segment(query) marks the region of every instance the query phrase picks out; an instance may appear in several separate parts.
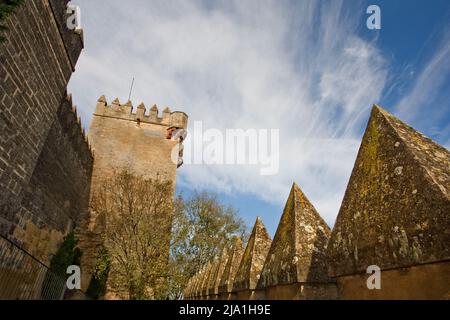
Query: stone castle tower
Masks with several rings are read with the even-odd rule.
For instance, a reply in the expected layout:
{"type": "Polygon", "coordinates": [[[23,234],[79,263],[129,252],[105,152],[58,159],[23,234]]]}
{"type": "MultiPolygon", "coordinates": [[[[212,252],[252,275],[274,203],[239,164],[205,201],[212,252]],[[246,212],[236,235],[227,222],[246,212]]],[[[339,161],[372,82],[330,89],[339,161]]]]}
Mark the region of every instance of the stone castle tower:
{"type": "Polygon", "coordinates": [[[151,108],[148,115],[144,103],[139,105],[134,114],[132,105],[130,101],[123,105],[116,98],[109,106],[104,96],[99,98],[89,131],[89,140],[95,155],[93,182],[109,175],[114,170],[127,169],[132,173],[145,178],[154,178],[158,175],[174,183],[176,179],[176,170],[182,159],[176,150],[182,141],[170,133],[175,130],[186,130],[188,117],[184,112],[171,112],[169,108],[165,108],[160,118],[158,109],[156,105],[151,108]]]}
{"type": "MultiPolygon", "coordinates": [[[[171,112],[167,106],[160,117],[158,108],[155,104],[148,113],[145,106],[142,102],[134,112],[131,100],[122,105],[118,98],[108,104],[104,95],[98,99],[91,123],[89,133],[89,142],[94,154],[94,163],[92,173],[91,194],[104,186],[103,182],[115,173],[125,170],[136,176],[145,179],[154,179],[159,178],[171,182],[174,192],[177,168],[182,165],[183,146],[188,120],[188,116],[183,112],[171,112]]],[[[82,286],[84,291],[88,288],[91,278],[90,270],[95,266],[99,251],[103,244],[101,234],[107,221],[107,217],[102,217],[91,211],[91,215],[87,226],[82,227],[80,236],[83,255],[81,264],[83,273],[82,286]]],[[[172,217],[167,217],[169,223],[172,217]]]]}

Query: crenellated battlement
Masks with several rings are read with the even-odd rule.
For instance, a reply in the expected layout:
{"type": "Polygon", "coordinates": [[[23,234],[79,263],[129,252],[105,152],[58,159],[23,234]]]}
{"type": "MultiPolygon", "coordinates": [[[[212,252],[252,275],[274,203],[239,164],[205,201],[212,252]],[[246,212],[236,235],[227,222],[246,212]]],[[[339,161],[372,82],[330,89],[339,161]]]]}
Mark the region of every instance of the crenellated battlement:
{"type": "MultiPolygon", "coordinates": [[[[215,273],[216,281],[220,283],[219,291],[204,291],[204,284],[210,276],[204,267],[188,282],[184,292],[185,299],[200,300],[318,300],[331,299],[354,300],[419,300],[450,299],[450,220],[449,216],[450,208],[450,152],[376,105],[373,109],[335,225],[331,230],[298,185],[294,183],[284,209],[273,243],[258,218],[243,254],[235,257],[236,248],[228,247],[229,254],[221,263],[225,267],[223,274],[215,273]],[[235,276],[230,276],[233,266],[239,266],[235,276]],[[378,274],[378,289],[372,282],[378,274]]],[[[206,266],[213,264],[218,258],[214,258],[206,266]]]]}
{"type": "Polygon", "coordinates": [[[80,158],[88,165],[85,167],[91,167],[94,155],[84,128],[82,127],[81,119],[78,115],[76,106],[73,105],[72,97],[70,94],[66,94],[62,101],[59,109],[58,110],[57,116],[62,129],[67,135],[72,142],[72,146],[76,153],[80,155],[80,158]]]}
{"type": "Polygon", "coordinates": [[[99,116],[108,117],[144,123],[156,124],[171,127],[186,129],[187,127],[188,116],[183,112],[175,111],[173,113],[169,107],[165,108],[160,115],[158,107],[154,104],[147,113],[147,108],[144,103],[140,103],[135,110],[131,101],[126,102],[125,104],[121,104],[118,98],[114,99],[109,105],[104,95],[103,95],[98,100],[94,115],[99,116]]]}

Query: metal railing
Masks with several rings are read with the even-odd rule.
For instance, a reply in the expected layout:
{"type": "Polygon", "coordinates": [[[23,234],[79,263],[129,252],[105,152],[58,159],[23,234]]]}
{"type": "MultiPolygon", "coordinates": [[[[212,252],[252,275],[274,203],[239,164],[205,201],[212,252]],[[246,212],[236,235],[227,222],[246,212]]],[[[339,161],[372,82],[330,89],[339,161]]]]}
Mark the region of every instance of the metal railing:
{"type": "Polygon", "coordinates": [[[63,300],[66,287],[66,280],[62,277],[54,273],[45,265],[21,248],[9,240],[0,235],[0,300],[63,300]]]}

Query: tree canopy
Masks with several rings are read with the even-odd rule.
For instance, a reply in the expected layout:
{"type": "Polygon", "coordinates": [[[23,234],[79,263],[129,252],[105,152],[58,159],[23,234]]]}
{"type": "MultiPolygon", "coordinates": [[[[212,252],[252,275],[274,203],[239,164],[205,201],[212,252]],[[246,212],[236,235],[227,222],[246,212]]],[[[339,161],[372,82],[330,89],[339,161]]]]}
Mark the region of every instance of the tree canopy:
{"type": "Polygon", "coordinates": [[[144,179],[124,171],[116,173],[110,178],[105,180],[103,185],[95,191],[92,201],[92,209],[107,219],[104,235],[104,250],[94,273],[95,291],[103,290],[106,284],[107,293],[114,295],[106,298],[135,299],[180,299],[187,282],[201,266],[220,254],[223,249],[231,244],[235,237],[245,238],[247,234],[246,226],[233,207],[222,204],[214,193],[196,192],[186,199],[180,196],[173,200],[173,186],[171,182],[158,179],[144,179]]]}
{"type": "Polygon", "coordinates": [[[179,197],[176,201],[176,207],[172,231],[172,240],[170,261],[171,271],[171,275],[169,278],[169,297],[172,299],[178,299],[182,298],[182,293],[187,282],[200,268],[215,257],[218,257],[225,247],[229,247],[236,236],[245,239],[248,235],[247,229],[242,219],[238,217],[237,210],[233,207],[222,204],[215,194],[206,192],[194,192],[189,198],[185,199],[179,197]]]}

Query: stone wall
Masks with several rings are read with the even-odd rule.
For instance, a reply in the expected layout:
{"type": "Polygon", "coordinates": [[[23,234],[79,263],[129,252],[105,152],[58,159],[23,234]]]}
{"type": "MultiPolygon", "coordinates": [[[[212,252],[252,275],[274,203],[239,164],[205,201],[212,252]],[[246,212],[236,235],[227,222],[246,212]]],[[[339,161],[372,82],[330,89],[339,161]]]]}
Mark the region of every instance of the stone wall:
{"type": "Polygon", "coordinates": [[[70,96],[66,96],[62,101],[53,122],[29,183],[25,190],[20,209],[17,215],[17,225],[12,236],[17,242],[21,243],[23,248],[43,263],[48,265],[51,257],[57,250],[64,237],[76,227],[88,216],[91,179],[93,162],[93,157],[88,144],[75,109],[73,108],[70,96]]]}
{"type": "MultiPolygon", "coordinates": [[[[66,87],[83,46],[82,34],[65,29],[66,1],[28,0],[18,7],[17,12],[4,21],[8,29],[5,33],[6,40],[0,44],[0,133],[0,212],[0,234],[25,243],[22,230],[31,220],[24,216],[26,209],[22,208],[22,203],[30,201],[29,197],[23,199],[37,182],[32,180],[58,110],[65,95],[66,87]],[[22,228],[15,230],[20,223],[22,228]]],[[[46,228],[52,230],[50,219],[57,212],[49,212],[41,217],[38,229],[46,228]]],[[[49,237],[59,237],[50,232],[49,237]]],[[[53,132],[58,130],[54,127],[53,132]]]]}
{"type": "Polygon", "coordinates": [[[67,234],[75,229],[88,215],[93,158],[75,110],[72,105],[71,96],[66,96],[61,102],[46,139],[29,183],[26,187],[18,210],[13,221],[15,227],[9,237],[12,242],[8,245],[6,238],[0,237],[4,244],[0,249],[0,298],[9,299],[61,299],[65,280],[58,277],[46,278],[47,273],[52,257],[56,253],[67,234]],[[41,289],[45,279],[47,285],[51,283],[51,292],[47,289],[41,289]]]}
{"type": "Polygon", "coordinates": [[[357,274],[338,277],[337,280],[340,299],[361,300],[359,299],[373,300],[450,300],[450,262],[446,262],[418,265],[406,268],[398,268],[390,270],[383,270],[381,278],[381,290],[367,290],[367,274],[357,274]]]}
{"type": "MultiPolygon", "coordinates": [[[[65,90],[83,46],[82,30],[69,30],[66,26],[66,7],[69,0],[26,0],[17,8],[16,12],[8,17],[5,22],[8,29],[4,33],[5,40],[0,45],[0,235],[7,241],[12,241],[10,247],[27,259],[16,259],[9,254],[10,262],[2,267],[0,278],[9,280],[2,283],[2,296],[6,298],[51,298],[40,290],[48,265],[65,237],[70,232],[87,216],[93,158],[70,97],[65,90]],[[25,278],[19,270],[33,276],[25,278]]],[[[4,262],[9,251],[0,250],[4,262]]],[[[61,290],[54,298],[60,298],[61,290]]]]}
{"type": "MultiPolygon", "coordinates": [[[[232,279],[234,291],[222,288],[224,294],[217,297],[224,300],[231,299],[243,300],[252,299],[282,300],[331,299],[450,299],[450,152],[419,133],[379,107],[374,106],[339,214],[332,232],[297,185],[293,186],[273,242],[262,267],[251,277],[260,278],[256,289],[241,276],[232,279]],[[381,288],[369,290],[368,281],[371,275],[367,273],[368,266],[378,266],[381,270],[381,288]]],[[[209,295],[200,294],[198,284],[206,276],[203,271],[198,273],[188,283],[184,294],[187,299],[212,299],[209,295]]],[[[247,250],[240,262],[241,273],[252,275],[249,271],[254,250],[247,250]]],[[[221,283],[228,280],[226,271],[220,279],[215,279],[221,283]]],[[[225,270],[232,264],[236,264],[229,255],[225,270]]],[[[256,243],[250,238],[247,248],[254,247],[256,243]]],[[[263,242],[257,245],[263,252],[266,246],[263,242]]]]}

